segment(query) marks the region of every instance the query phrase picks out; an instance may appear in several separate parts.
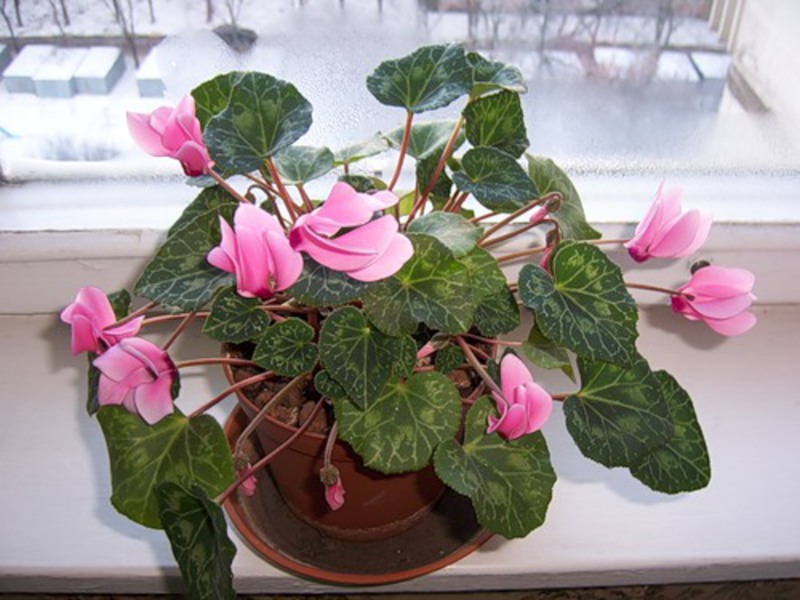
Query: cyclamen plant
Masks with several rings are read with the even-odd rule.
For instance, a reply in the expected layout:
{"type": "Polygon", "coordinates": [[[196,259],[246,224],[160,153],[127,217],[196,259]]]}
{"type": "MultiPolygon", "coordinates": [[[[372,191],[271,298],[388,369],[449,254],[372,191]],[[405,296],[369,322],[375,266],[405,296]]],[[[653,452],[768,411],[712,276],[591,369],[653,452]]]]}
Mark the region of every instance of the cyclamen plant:
{"type": "MultiPolygon", "coordinates": [[[[665,292],[674,311],[726,335],[739,335],[752,327],[753,276],[745,270],[701,265],[684,286],[672,290],[627,282],[599,244],[623,244],[636,262],[694,255],[707,237],[712,219],[697,210],[682,212],[678,190],[661,190],[631,240],[604,240],[586,221],[579,196],[566,174],[550,160],[525,153],[529,143],[518,94],[527,91],[519,71],[453,45],[438,45],[381,64],[367,79],[367,88],[380,103],[405,109],[405,126],[334,152],[295,144],[311,126],[311,106],[294,86],[264,73],[231,72],[201,84],[175,108],[128,116],[131,134],[146,153],[177,159],[196,185],[206,186],[177,220],[135,286],[135,293],[150,302],[132,312],[128,291],[111,294],[86,286],[60,317],[72,326],[72,354],[89,352],[89,414],[96,414],[106,438],[112,468],[113,506],[136,523],[166,530],[189,588],[196,597],[234,597],[230,567],[235,549],[227,537],[221,505],[237,490],[252,495],[263,467],[231,452],[220,424],[204,413],[244,384],[239,382],[187,416],[175,405],[182,370],[225,363],[264,370],[246,382],[282,377],[288,386],[313,386],[331,423],[328,435],[348,442],[370,468],[389,473],[419,470],[432,463],[443,482],[471,499],[481,525],[508,538],[524,536],[543,523],[556,477],[541,429],[557,402],[562,403],[569,432],[584,455],[609,467],[624,467],[651,489],[673,494],[705,487],[711,477],[707,449],[688,394],[664,371],[654,371],[636,350],[637,307],[628,287],[665,292]],[[174,340],[195,320],[209,338],[227,343],[251,342],[255,349],[251,358],[215,357],[178,361],[169,354],[174,340]],[[389,182],[352,173],[356,162],[394,147],[399,153],[389,182]],[[536,382],[524,359],[543,369],[560,369],[575,380],[575,392],[555,396],[536,382]],[[465,98],[463,110],[455,121],[415,122],[417,115],[465,98]],[[502,243],[536,228],[547,233],[523,251],[502,252],[502,243]],[[151,324],[175,321],[178,326],[161,346],[141,337],[151,324]],[[305,183],[332,173],[338,178],[324,199],[312,198],[305,183]],[[403,165],[415,159],[414,188],[397,192],[403,165]],[[517,260],[525,263],[516,282],[508,282],[500,266],[517,260]],[[519,329],[525,313],[533,314],[532,324],[514,342],[497,337],[519,329]],[[469,387],[459,391],[449,376],[458,370],[469,374],[469,387]],[[366,428],[364,415],[394,414],[366,428]],[[470,197],[486,210],[477,215],[464,207],[470,197]],[[462,440],[462,408],[468,408],[462,440]]],[[[326,454],[319,488],[333,511],[347,504],[347,485],[326,454]]],[[[269,402],[253,423],[273,408],[269,402]]]]}

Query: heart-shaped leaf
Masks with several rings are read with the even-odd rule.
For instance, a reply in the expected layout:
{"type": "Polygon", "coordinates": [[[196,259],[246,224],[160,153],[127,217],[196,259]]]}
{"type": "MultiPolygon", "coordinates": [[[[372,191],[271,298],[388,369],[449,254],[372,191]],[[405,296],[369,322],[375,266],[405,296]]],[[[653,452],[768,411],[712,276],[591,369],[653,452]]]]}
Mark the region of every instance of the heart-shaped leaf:
{"type": "Polygon", "coordinates": [[[516,298],[508,287],[505,286],[492,295],[482,299],[475,310],[475,325],[483,336],[492,338],[512,331],[520,325],[520,313],[516,298]]]}
{"type": "Polygon", "coordinates": [[[349,145],[334,152],[334,162],[335,166],[340,166],[346,164],[350,164],[381,153],[389,149],[389,145],[386,139],[379,135],[374,136],[374,137],[349,145]]]}
{"type": "MultiPolygon", "coordinates": [[[[415,169],[417,182],[416,186],[419,194],[422,194],[432,180],[439,162],[439,155],[433,154],[424,159],[418,160],[415,169]]],[[[449,199],[451,192],[453,183],[451,179],[447,174],[446,169],[442,169],[439,175],[435,181],[429,196],[435,205],[440,211],[444,203],[449,199]]]]}
{"type": "Polygon", "coordinates": [[[414,114],[443,107],[469,92],[472,84],[472,69],[467,62],[463,47],[454,44],[421,47],[406,57],[381,63],[367,79],[367,88],[378,101],[386,105],[403,107],[414,114]]]}
{"type": "Polygon", "coordinates": [[[166,481],[158,485],[156,491],[160,519],[171,544],[172,550],[193,600],[235,600],[237,596],[233,588],[232,562],[237,550],[227,535],[227,524],[221,507],[209,499],[202,488],[195,486],[188,488],[173,482],[166,481]]]}
{"type": "Polygon", "coordinates": [[[314,375],[314,387],[321,395],[330,399],[335,399],[339,398],[343,399],[347,399],[347,392],[333,377],[327,369],[321,369],[314,375]]]}
{"type": "Polygon", "coordinates": [[[484,207],[497,212],[512,212],[522,207],[540,195],[537,187],[513,156],[495,148],[479,147],[470,149],[464,156],[461,163],[462,170],[453,173],[453,180],[460,191],[472,194],[484,207]]]}
{"type": "Polygon", "coordinates": [[[402,378],[409,377],[413,371],[417,363],[417,344],[411,336],[404,336],[397,338],[396,351],[393,367],[393,375],[402,378]]]}
{"type": "Polygon", "coordinates": [[[237,343],[255,339],[270,325],[270,318],[262,309],[263,302],[257,298],[245,298],[237,294],[234,287],[228,287],[219,291],[212,302],[210,313],[203,326],[203,333],[218,341],[237,343]]]}
{"type": "Polygon", "coordinates": [[[469,272],[440,241],[425,234],[408,234],[416,250],[411,259],[393,276],[375,283],[364,294],[364,309],[371,321],[388,335],[412,334],[421,322],[433,329],[452,334],[463,333],[469,329],[474,315],[475,303],[470,285],[469,272]]]}
{"type": "Polygon", "coordinates": [[[181,311],[191,311],[201,309],[219,288],[232,283],[232,276],[208,263],[206,257],[210,250],[218,244],[221,238],[219,223],[220,215],[230,222],[238,203],[219,187],[204,189],[169,230],[166,240],[146,268],[135,286],[136,294],[181,311]]]}
{"type": "Polygon", "coordinates": [[[530,362],[539,367],[547,369],[559,369],[572,380],[575,381],[575,376],[568,352],[565,348],[559,346],[545,336],[541,331],[536,322],[530,331],[527,339],[519,349],[530,362]]]}
{"type": "Polygon", "coordinates": [[[449,345],[437,350],[435,357],[435,366],[437,371],[446,374],[451,372],[461,366],[465,361],[465,356],[463,350],[457,346],[449,345]]]}
{"type": "Polygon", "coordinates": [[[657,491],[672,494],[697,490],[707,486],[711,476],[711,470],[707,447],[689,395],[669,373],[658,371],[653,374],[668,405],[670,418],[674,427],[674,434],[665,444],[656,448],[646,455],[641,462],[631,467],[631,474],[649,487],[657,491]]]}
{"type": "Polygon", "coordinates": [[[509,538],[523,537],[543,523],[556,479],[545,440],[540,431],[507,442],[496,433],[486,434],[488,416],[495,413],[488,397],[481,397],[468,412],[463,447],[454,438],[444,442],[437,448],[434,458],[436,473],[446,484],[457,492],[470,498],[476,511],[480,524],[493,532],[509,538]]]}
{"type": "Polygon", "coordinates": [[[488,60],[476,52],[469,52],[466,57],[473,70],[473,83],[470,95],[477,97],[489,91],[500,89],[518,93],[527,93],[527,86],[521,73],[516,67],[502,63],[488,60]]]}
{"type": "Polygon", "coordinates": [[[519,291],[523,304],[534,311],[539,327],[546,337],[584,357],[630,366],[636,358],[635,341],[638,335],[636,325],[638,318],[636,303],[626,289],[619,267],[595,246],[578,242],[565,242],[558,245],[550,256],[552,276],[537,265],[525,265],[519,275],[519,291]]]}
{"type": "Polygon", "coordinates": [[[283,182],[287,184],[301,184],[318,178],[324,175],[334,168],[334,155],[328,148],[324,147],[319,148],[295,145],[285,148],[275,155],[275,165],[283,182]]]}
{"type": "Polygon", "coordinates": [[[578,368],[583,386],[579,392],[568,397],[564,403],[564,409],[568,431],[584,455],[608,467],[622,466],[629,467],[639,464],[648,453],[668,441],[673,434],[668,405],[661,392],[657,381],[645,360],[638,356],[633,365],[627,368],[605,362],[578,359],[578,368]]]}
{"type": "Polygon", "coordinates": [[[339,436],[353,447],[364,460],[365,465],[384,473],[399,473],[418,470],[429,464],[434,450],[438,444],[454,436],[459,426],[461,414],[461,405],[459,393],[448,378],[437,372],[416,373],[404,381],[396,379],[390,380],[379,397],[362,411],[346,400],[335,401],[336,418],[339,425],[339,436]]]}
{"type": "Polygon", "coordinates": [[[561,207],[549,215],[559,223],[559,231],[562,239],[587,240],[600,238],[601,234],[589,225],[586,219],[579,194],[568,176],[550,159],[527,154],[529,176],[535,183],[541,195],[545,195],[554,192],[560,192],[563,197],[561,207]]]}
{"type": "Polygon", "coordinates": [[[233,86],[235,82],[241,74],[236,72],[230,72],[228,73],[219,75],[212,79],[204,82],[200,85],[192,90],[191,93],[195,101],[195,114],[199,121],[202,129],[204,129],[211,118],[218,114],[228,107],[233,86]]]}
{"type": "Polygon", "coordinates": [[[246,173],[260,168],[266,159],[292,144],[308,131],[312,122],[312,106],[293,85],[264,73],[248,72],[228,73],[230,89],[227,106],[209,119],[204,128],[203,137],[212,158],[222,167],[236,173],[246,173]]]}
{"type": "Polygon", "coordinates": [[[481,301],[494,295],[507,286],[507,281],[496,259],[488,252],[481,248],[475,248],[467,254],[459,258],[460,262],[468,268],[473,293],[477,302],[481,301]]]}
{"type": "Polygon", "coordinates": [[[317,363],[317,348],[313,341],[315,333],[314,328],[304,321],[300,319],[292,317],[271,326],[263,333],[257,344],[253,354],[252,360],[265,369],[272,371],[281,376],[294,377],[312,370],[317,363]]]}
{"type": "MultiPolygon", "coordinates": [[[[414,158],[419,160],[434,156],[438,160],[456,124],[456,120],[444,120],[413,124],[410,133],[406,153],[414,158]]],[[[400,127],[390,132],[385,136],[390,145],[396,149],[401,149],[405,127],[400,127]]],[[[461,146],[464,140],[463,130],[457,137],[453,150],[461,146]]]]}
{"type": "Polygon", "coordinates": [[[350,399],[360,408],[365,408],[378,397],[391,374],[397,348],[397,340],[384,334],[370,323],[356,307],[346,306],[336,310],[326,318],[321,329],[319,343],[320,356],[326,368],[337,382],[345,389],[350,399]]]}
{"type": "Polygon", "coordinates": [[[529,146],[521,103],[518,94],[506,90],[471,102],[464,110],[466,138],[474,147],[483,146],[496,148],[516,157],[521,156],[529,146]]]}
{"type": "Polygon", "coordinates": [[[370,284],[353,279],[341,272],[330,269],[317,263],[307,255],[304,259],[304,268],[299,280],[286,292],[301,302],[313,307],[341,305],[354,300],[362,296],[370,284]]]}
{"type": "Polygon", "coordinates": [[[460,215],[447,212],[436,211],[418,218],[411,222],[407,230],[410,233],[421,233],[434,237],[451,251],[455,257],[462,257],[475,249],[478,240],[482,234],[482,230],[460,215]]]}
{"type": "Polygon", "coordinates": [[[151,528],[162,528],[155,491],[157,486],[167,480],[185,486],[199,485],[210,497],[218,495],[235,479],[230,450],[224,433],[215,418],[205,415],[190,419],[177,412],[162,419],[152,426],[120,406],[104,406],[99,409],[97,416],[105,437],[109,454],[112,486],[111,502],[119,512],[136,522],[151,528]]]}

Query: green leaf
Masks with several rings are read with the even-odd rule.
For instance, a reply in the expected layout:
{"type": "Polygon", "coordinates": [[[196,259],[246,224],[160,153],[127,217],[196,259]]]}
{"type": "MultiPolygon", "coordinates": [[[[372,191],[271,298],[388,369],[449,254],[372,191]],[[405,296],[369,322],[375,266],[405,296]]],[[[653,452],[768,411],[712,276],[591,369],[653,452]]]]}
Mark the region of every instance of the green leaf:
{"type": "Polygon", "coordinates": [[[304,321],[295,317],[291,317],[275,324],[268,328],[262,335],[255,348],[252,359],[256,364],[281,376],[294,377],[312,371],[317,361],[317,348],[313,341],[315,333],[314,328],[304,321]]]}
{"type": "Polygon", "coordinates": [[[99,356],[92,352],[87,352],[88,363],[87,374],[87,386],[86,409],[87,413],[92,417],[100,407],[98,399],[98,388],[100,375],[100,371],[93,365],[93,361],[99,356]]]}
{"type": "MultiPolygon", "coordinates": [[[[444,120],[412,124],[412,126],[406,153],[414,158],[419,160],[434,156],[438,161],[451,135],[456,124],[456,120],[444,120]]],[[[401,148],[405,127],[399,127],[386,134],[386,139],[392,147],[399,150],[401,148]]],[[[455,150],[463,144],[464,140],[463,130],[457,137],[453,150],[455,150]]]]}
{"type": "Polygon", "coordinates": [[[550,215],[558,222],[562,239],[586,240],[600,238],[601,234],[589,225],[586,219],[579,194],[573,184],[564,171],[559,168],[551,159],[528,154],[526,157],[528,162],[528,174],[535,183],[541,195],[546,195],[552,192],[560,192],[563,197],[561,207],[550,215]]]}
{"type": "Polygon", "coordinates": [[[237,78],[238,73],[234,72],[219,75],[211,80],[206,81],[191,91],[191,94],[195,101],[195,114],[199,121],[202,129],[206,129],[205,128],[210,119],[228,107],[233,84],[237,78]]]}
{"type": "Polygon", "coordinates": [[[475,325],[483,336],[492,338],[512,331],[520,325],[520,312],[515,296],[508,287],[505,286],[494,294],[481,300],[477,307],[475,314],[475,325]]]}
{"type": "Polygon", "coordinates": [[[473,195],[484,207],[497,212],[512,212],[524,206],[540,195],[537,187],[513,156],[495,148],[479,147],[467,151],[462,160],[462,171],[453,173],[453,179],[459,190],[473,195]]]}
{"type": "Polygon", "coordinates": [[[219,291],[213,300],[210,313],[203,326],[203,333],[218,341],[237,343],[255,339],[270,325],[270,317],[262,310],[263,302],[257,298],[245,298],[236,293],[235,287],[228,287],[219,291]]]}
{"type": "Polygon", "coordinates": [[[478,240],[482,234],[482,230],[460,215],[446,212],[436,211],[418,218],[411,222],[407,230],[410,233],[421,233],[434,237],[451,251],[456,258],[462,257],[475,249],[478,240]]]}
{"type": "Polygon", "coordinates": [[[670,494],[693,491],[706,487],[710,481],[711,471],[709,456],[702,431],[694,410],[691,399],[687,393],[671,375],[663,371],[658,371],[653,374],[668,405],[670,418],[674,428],[674,435],[663,445],[656,448],[646,455],[641,462],[631,467],[631,473],[651,489],[670,494]]]}
{"type": "Polygon", "coordinates": [[[209,301],[218,288],[228,285],[233,281],[231,275],[209,264],[206,257],[209,251],[218,244],[221,238],[219,222],[219,216],[231,221],[238,203],[219,187],[204,189],[185,210],[168,232],[167,239],[147,266],[135,287],[136,294],[182,311],[191,311],[200,309],[209,301]]]}
{"type": "Polygon", "coordinates": [[[107,295],[115,316],[118,320],[127,316],[130,310],[131,298],[131,294],[125,289],[107,295]]]}
{"type": "Polygon", "coordinates": [[[371,324],[356,307],[346,306],[336,310],[325,319],[320,332],[319,346],[320,356],[326,368],[337,382],[346,390],[350,399],[360,408],[365,408],[379,396],[391,373],[397,347],[397,340],[384,334],[371,324]]]}
{"type": "Polygon", "coordinates": [[[500,292],[503,288],[507,288],[507,281],[496,259],[486,250],[476,247],[469,253],[459,258],[459,262],[466,266],[468,270],[473,294],[478,302],[493,296],[500,292]]]}
{"type": "Polygon", "coordinates": [[[551,256],[550,263],[553,277],[537,265],[525,265],[519,275],[519,291],[523,304],[534,311],[539,326],[546,337],[584,357],[626,365],[632,364],[636,358],[635,341],[638,335],[636,327],[638,316],[636,304],[626,288],[619,268],[598,247],[578,242],[563,242],[556,247],[551,256]]]}
{"type": "MultiPolygon", "coordinates": [[[[423,159],[417,161],[415,169],[416,177],[416,184],[419,194],[422,194],[432,179],[439,161],[439,157],[435,154],[423,159]]],[[[429,196],[436,208],[440,211],[444,203],[449,199],[451,192],[453,183],[450,177],[446,174],[446,169],[442,169],[433,186],[429,196]],[[437,203],[438,199],[442,204],[437,203]]]]}
{"type": "Polygon", "coordinates": [[[356,162],[368,157],[376,155],[388,150],[389,145],[386,139],[382,136],[376,135],[374,137],[349,145],[334,152],[334,162],[335,166],[339,166],[356,162]]]}
{"type": "Polygon", "coordinates": [[[324,369],[320,369],[314,376],[314,388],[323,396],[332,399],[340,398],[345,399],[347,398],[347,392],[333,377],[330,372],[324,369]]]}
{"type": "Polygon", "coordinates": [[[434,450],[438,444],[454,436],[459,426],[461,414],[461,403],[459,394],[453,384],[441,372],[416,373],[404,381],[393,379],[388,382],[381,395],[364,410],[360,410],[344,399],[334,403],[340,438],[351,445],[364,460],[365,465],[384,473],[399,473],[418,470],[429,464],[434,450]]]}
{"type": "Polygon", "coordinates": [[[522,155],[529,146],[521,103],[518,94],[506,90],[471,102],[464,110],[466,138],[474,147],[483,146],[497,148],[517,158],[522,155]]]}
{"type": "Polygon", "coordinates": [[[293,85],[263,73],[249,72],[235,72],[227,74],[230,90],[227,106],[207,120],[203,133],[204,141],[213,159],[222,167],[237,173],[244,173],[259,169],[267,158],[290,146],[307,132],[312,122],[312,106],[293,85]]]}
{"type": "Polygon", "coordinates": [[[460,366],[465,362],[465,356],[463,350],[456,346],[448,345],[436,352],[434,363],[437,371],[446,374],[451,372],[460,366]]]}
{"type": "Polygon", "coordinates": [[[470,498],[476,511],[480,524],[493,532],[509,538],[523,537],[543,523],[556,479],[545,440],[540,431],[507,442],[496,433],[486,434],[488,416],[495,413],[489,397],[481,397],[468,412],[463,447],[454,439],[447,440],[437,448],[434,458],[436,473],[446,484],[457,492],[470,498]]]}
{"type": "Polygon", "coordinates": [[[301,184],[318,178],[324,175],[334,168],[334,154],[326,147],[319,148],[295,145],[285,148],[275,155],[274,163],[284,184],[301,184]]]}
{"type": "Polygon", "coordinates": [[[499,89],[517,93],[527,93],[527,86],[521,73],[516,67],[502,63],[488,60],[476,52],[467,53],[467,59],[473,71],[473,81],[471,95],[478,96],[490,91],[499,89]]]}
{"type": "Polygon", "coordinates": [[[472,69],[467,62],[463,47],[454,44],[421,47],[409,55],[402,58],[381,63],[367,79],[367,88],[378,101],[386,105],[403,107],[414,114],[443,107],[469,92],[472,84],[472,69]]]}
{"type": "Polygon", "coordinates": [[[583,454],[589,458],[609,467],[622,466],[629,467],[639,464],[650,451],[664,444],[673,435],[673,427],[669,417],[669,408],[659,388],[658,383],[644,358],[638,357],[633,366],[627,368],[605,362],[578,359],[578,367],[583,385],[578,393],[568,396],[563,406],[568,430],[583,454]]]}
{"type": "Polygon", "coordinates": [[[572,380],[575,381],[575,376],[568,352],[565,348],[559,346],[545,336],[541,331],[536,323],[531,329],[526,342],[519,348],[522,353],[531,363],[539,367],[547,369],[559,369],[572,380]]]}
{"type": "Polygon", "coordinates": [[[305,256],[303,272],[295,284],[287,290],[287,293],[306,305],[314,307],[341,305],[360,298],[371,284],[354,280],[344,273],[330,269],[305,256]]]}
{"type": "Polygon", "coordinates": [[[160,518],[171,544],[172,550],[193,600],[217,600],[226,599],[235,600],[237,596],[233,588],[232,562],[237,550],[228,537],[226,520],[221,507],[209,499],[202,488],[193,485],[190,489],[176,483],[167,481],[157,485],[156,490],[160,518]]]}
{"type": "Polygon", "coordinates": [[[397,339],[397,345],[393,368],[393,375],[401,378],[408,377],[412,374],[413,370],[417,363],[417,344],[411,336],[403,336],[397,339]]]}
{"type": "Polygon", "coordinates": [[[469,329],[474,315],[475,303],[471,289],[468,269],[453,257],[452,253],[438,239],[422,234],[408,234],[416,250],[411,259],[393,276],[375,283],[364,294],[364,310],[372,322],[388,335],[412,334],[421,321],[433,329],[453,334],[462,333],[469,329]]]}
{"type": "Polygon", "coordinates": [[[343,175],[338,177],[338,181],[344,182],[351,186],[359,193],[365,193],[377,190],[383,190],[387,188],[387,186],[383,181],[376,177],[368,177],[360,175],[343,175]]]}
{"type": "Polygon", "coordinates": [[[235,479],[230,452],[224,432],[216,420],[206,414],[190,419],[176,411],[151,426],[121,406],[104,406],[99,409],[97,416],[105,437],[109,454],[112,485],[111,503],[119,512],[136,522],[151,528],[161,528],[156,497],[156,486],[168,480],[185,486],[198,485],[211,497],[218,495],[235,479]]]}

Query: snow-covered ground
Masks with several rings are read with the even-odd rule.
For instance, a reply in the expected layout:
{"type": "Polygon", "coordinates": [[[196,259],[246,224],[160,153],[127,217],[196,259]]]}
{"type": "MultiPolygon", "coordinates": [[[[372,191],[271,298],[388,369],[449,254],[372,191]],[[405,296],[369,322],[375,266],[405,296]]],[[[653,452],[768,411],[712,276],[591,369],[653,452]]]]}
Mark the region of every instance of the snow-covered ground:
{"type": "MultiPolygon", "coordinates": [[[[139,159],[143,155],[131,144],[125,126],[125,110],[144,111],[175,101],[204,79],[231,69],[259,69],[293,82],[314,106],[314,125],[303,143],[338,147],[399,125],[401,112],[379,105],[364,88],[365,77],[384,59],[400,56],[422,44],[449,41],[463,41],[495,58],[517,64],[529,80],[530,91],[524,98],[528,130],[533,152],[593,163],[620,164],[664,161],[681,165],[751,164],[753,143],[773,148],[770,120],[747,115],[723,90],[729,58],[715,50],[716,37],[703,20],[683,20],[672,36],[672,43],[711,48],[692,55],[704,76],[702,82],[684,52],[663,52],[655,64],[648,49],[632,50],[624,45],[652,39],[652,23],[631,17],[605,21],[596,38],[605,45],[597,49],[591,78],[575,53],[561,50],[543,55],[531,50],[530,39],[540,25],[536,19],[520,20],[519,15],[498,13],[481,17],[471,30],[466,13],[454,12],[423,13],[412,0],[243,0],[238,22],[258,32],[258,44],[246,55],[233,54],[210,30],[228,20],[224,0],[214,0],[215,12],[211,22],[206,21],[206,2],[199,0],[153,0],[155,22],[151,22],[147,0],[133,0],[136,33],[168,36],[158,50],[158,66],[166,86],[165,99],[139,98],[130,56],[126,73],[109,96],[77,96],[71,99],[39,98],[30,94],[10,94],[0,87],[0,153],[10,168],[18,158],[88,158],[139,159]]],[[[106,0],[68,1],[71,25],[62,27],[69,36],[120,34],[106,0]]],[[[48,2],[22,2],[24,26],[16,30],[18,37],[61,35],[48,2]]],[[[781,162],[800,163],[797,147],[792,141],[780,151],[781,162]]],[[[561,26],[566,31],[575,30],[578,24],[565,19],[561,26]]],[[[459,106],[427,116],[453,115],[459,106]]],[[[775,160],[764,153],[764,164],[775,165],[775,160]]]]}

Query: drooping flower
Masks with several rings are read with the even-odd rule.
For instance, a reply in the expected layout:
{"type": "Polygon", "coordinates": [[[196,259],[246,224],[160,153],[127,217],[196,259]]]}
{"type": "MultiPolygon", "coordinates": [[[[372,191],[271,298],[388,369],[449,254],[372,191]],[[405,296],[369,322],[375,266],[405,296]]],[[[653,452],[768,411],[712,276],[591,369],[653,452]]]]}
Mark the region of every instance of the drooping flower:
{"type": "Polygon", "coordinates": [[[679,293],[672,296],[671,301],[673,311],[682,314],[690,320],[702,320],[713,330],[721,335],[730,336],[740,335],[753,327],[758,319],[747,310],[755,299],[752,291],[755,280],[753,273],[744,269],[707,266],[696,270],[689,281],[678,289],[679,293]]]}
{"type": "Polygon", "coordinates": [[[116,327],[111,327],[117,320],[109,300],[105,293],[96,287],[86,286],[79,289],[74,301],[61,312],[60,317],[63,322],[71,325],[71,351],[74,356],[84,351],[99,353],[116,344],[122,339],[134,336],[138,333],[144,317],[138,317],[116,327]]]}
{"type": "Polygon", "coordinates": [[[296,282],[302,271],[303,263],[301,254],[293,249],[276,218],[265,211],[251,204],[239,204],[234,217],[234,228],[230,227],[224,219],[220,216],[221,240],[220,244],[209,252],[207,259],[210,264],[227,272],[235,274],[238,294],[245,297],[271,298],[278,291],[286,289],[296,282]]]}
{"type": "Polygon", "coordinates": [[[325,498],[330,508],[335,511],[342,507],[345,502],[346,489],[345,491],[341,478],[339,476],[333,484],[325,486],[325,498]]]}
{"type": "Polygon", "coordinates": [[[153,156],[174,158],[180,162],[186,176],[197,176],[207,173],[212,162],[203,140],[201,126],[195,115],[195,106],[193,97],[189,94],[183,98],[175,108],[164,106],[157,108],[150,114],[127,112],[128,128],[135,142],[147,153],[153,156]]]}
{"type": "Polygon", "coordinates": [[[240,489],[244,495],[249,497],[254,495],[256,491],[257,485],[257,480],[255,476],[251,475],[244,480],[240,486],[239,490],[240,489]]]}
{"type": "Polygon", "coordinates": [[[681,191],[676,188],[664,190],[662,185],[658,191],[655,199],[643,219],[636,228],[633,238],[624,244],[632,258],[639,263],[651,257],[674,258],[687,256],[698,250],[706,240],[713,220],[710,215],[695,209],[682,213],[680,199],[681,191]]]}
{"type": "Polygon", "coordinates": [[[502,396],[493,391],[493,395],[500,416],[488,415],[488,433],[496,432],[509,441],[539,430],[550,416],[554,400],[541,386],[535,383],[529,370],[519,358],[509,352],[501,361],[500,374],[502,396]]]}
{"type": "Polygon", "coordinates": [[[342,272],[359,281],[370,282],[388,277],[396,273],[413,254],[413,247],[409,239],[398,232],[398,223],[393,216],[387,215],[371,220],[376,212],[398,203],[398,198],[390,192],[384,191],[372,195],[359,193],[346,183],[339,182],[333,188],[327,200],[311,213],[300,217],[288,236],[294,250],[306,252],[317,262],[331,269],[342,272]],[[350,230],[337,236],[342,229],[350,230]]]}
{"type": "Polygon", "coordinates": [[[123,339],[92,362],[100,371],[98,387],[98,401],[101,406],[110,405],[122,405],[130,412],[141,416],[147,423],[152,425],[173,412],[174,408],[171,391],[177,372],[175,365],[167,353],[149,341],[136,337],[123,339]]]}

